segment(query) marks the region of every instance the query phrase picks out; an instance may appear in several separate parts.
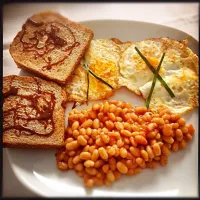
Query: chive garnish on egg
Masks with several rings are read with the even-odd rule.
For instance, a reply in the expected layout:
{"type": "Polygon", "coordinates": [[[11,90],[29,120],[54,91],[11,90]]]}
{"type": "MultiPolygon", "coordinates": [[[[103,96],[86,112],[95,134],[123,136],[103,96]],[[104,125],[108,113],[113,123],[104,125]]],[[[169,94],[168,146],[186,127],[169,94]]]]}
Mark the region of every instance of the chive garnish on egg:
{"type": "Polygon", "coordinates": [[[89,77],[89,70],[88,65],[84,64],[87,74],[87,87],[86,100],[87,100],[86,103],[88,104],[89,90],[89,82],[90,84],[89,77]]]}
{"type": "Polygon", "coordinates": [[[90,74],[91,74],[97,79],[112,89],[114,89],[112,86],[102,79],[95,74],[90,70],[89,69],[90,74]]]}
{"type": "Polygon", "coordinates": [[[90,84],[89,78],[89,74],[93,75],[94,77],[106,85],[112,89],[114,89],[112,86],[105,81],[99,77],[93,72],[91,71],[86,63],[84,63],[84,68],[86,69],[87,73],[87,84],[88,82],[87,87],[87,97],[86,95],[87,99],[87,103],[88,102],[89,92],[89,82],[90,84]]]}
{"type": "Polygon", "coordinates": [[[146,99],[146,104],[147,110],[149,108],[151,97],[156,83],[157,77],[158,74],[161,67],[161,65],[165,56],[165,53],[163,53],[163,54],[160,61],[156,71],[154,75],[153,82],[152,80],[152,84],[147,100],[146,99]]]}
{"type": "MultiPolygon", "coordinates": [[[[171,97],[175,97],[174,93],[173,92],[169,87],[167,84],[162,78],[158,73],[156,78],[158,78],[158,79],[168,92],[169,93],[171,97]]],[[[145,57],[143,54],[142,56],[142,54],[136,46],[135,49],[138,53],[140,56],[144,61],[149,68],[154,74],[155,76],[156,71],[153,67],[145,57]]]]}

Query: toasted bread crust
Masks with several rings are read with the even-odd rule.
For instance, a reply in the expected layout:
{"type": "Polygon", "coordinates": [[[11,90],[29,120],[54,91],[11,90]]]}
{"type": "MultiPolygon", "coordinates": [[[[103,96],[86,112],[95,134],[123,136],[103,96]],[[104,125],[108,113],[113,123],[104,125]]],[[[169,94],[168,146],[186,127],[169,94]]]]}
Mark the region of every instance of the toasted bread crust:
{"type": "MultiPolygon", "coordinates": [[[[30,17],[29,19],[38,21],[44,24],[47,31],[48,25],[53,23],[61,27],[57,27],[60,32],[55,34],[61,34],[61,36],[55,35],[56,39],[54,37],[54,43],[56,47],[52,52],[48,50],[48,54],[46,55],[38,56],[38,58],[34,57],[37,53],[32,53],[39,50],[37,48],[38,43],[29,51],[24,51],[24,46],[23,41],[27,42],[27,38],[23,39],[24,35],[28,37],[28,41],[35,34],[35,31],[40,33],[43,29],[30,25],[27,21],[23,27],[28,27],[24,34],[24,28],[17,34],[9,48],[10,53],[18,67],[35,73],[44,78],[50,80],[52,80],[60,84],[65,84],[68,78],[79,63],[85,52],[89,46],[94,34],[91,30],[84,26],[68,19],[55,12],[51,11],[44,11],[30,17]],[[58,37],[61,40],[66,42],[64,46],[60,46],[55,42],[58,37]],[[49,65],[49,62],[53,67],[49,69],[44,69],[45,65],[49,65]],[[65,50],[68,52],[64,52],[63,48],[68,49],[69,46],[72,50],[65,50]],[[76,42],[78,46],[73,46],[76,42]],[[51,61],[47,61],[50,57],[51,61]],[[72,40],[73,37],[76,40],[72,40]],[[71,39],[67,40],[71,37],[71,39]]],[[[46,42],[43,44],[47,51],[46,42]]],[[[42,41],[37,38],[40,42],[42,41]]]]}
{"type": "Polygon", "coordinates": [[[7,92],[11,86],[11,82],[14,81],[15,85],[19,88],[23,87],[24,88],[28,89],[30,85],[34,86],[34,82],[36,79],[39,83],[42,89],[40,90],[45,91],[50,91],[54,94],[55,98],[55,106],[53,111],[53,115],[54,127],[53,133],[46,135],[36,134],[28,135],[24,134],[20,134],[19,136],[16,135],[15,130],[14,128],[6,130],[3,133],[3,147],[9,147],[13,148],[17,147],[22,148],[57,148],[63,146],[64,142],[65,116],[65,109],[63,104],[66,102],[66,94],[62,88],[55,83],[50,81],[46,81],[36,77],[30,77],[18,76],[10,75],[12,76],[7,76],[3,78],[3,94],[7,92]]]}

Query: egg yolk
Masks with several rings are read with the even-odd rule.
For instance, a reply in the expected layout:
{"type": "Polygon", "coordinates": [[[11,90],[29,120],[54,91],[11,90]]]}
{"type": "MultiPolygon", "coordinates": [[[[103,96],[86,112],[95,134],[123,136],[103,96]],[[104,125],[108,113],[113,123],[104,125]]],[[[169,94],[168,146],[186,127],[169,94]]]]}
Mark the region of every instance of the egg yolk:
{"type": "Polygon", "coordinates": [[[157,68],[159,64],[159,62],[157,58],[147,58],[147,59],[149,62],[154,68],[154,69],[158,69],[157,68]]]}

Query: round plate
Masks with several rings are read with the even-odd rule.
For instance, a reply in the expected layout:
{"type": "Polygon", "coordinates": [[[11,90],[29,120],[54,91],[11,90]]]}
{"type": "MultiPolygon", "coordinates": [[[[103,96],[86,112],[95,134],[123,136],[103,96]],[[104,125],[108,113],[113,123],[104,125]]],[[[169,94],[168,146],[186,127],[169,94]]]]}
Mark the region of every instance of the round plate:
{"type": "MultiPolygon", "coordinates": [[[[154,196],[158,197],[181,196],[187,197],[191,196],[196,197],[198,193],[198,135],[196,134],[193,139],[188,145],[186,149],[170,155],[167,167],[159,166],[156,170],[146,169],[140,174],[136,176],[123,176],[110,187],[95,187],[91,190],[84,188],[82,178],[78,177],[74,171],[63,172],[59,171],[56,167],[55,150],[33,149],[7,149],[8,156],[12,169],[20,181],[26,186],[34,192],[42,196],[49,197],[70,197],[89,196],[96,197],[100,196],[121,197],[127,197],[154,196]],[[185,184],[185,180],[187,180],[187,184],[185,184]]],[[[179,40],[188,39],[190,48],[197,54],[198,52],[198,42],[191,36],[181,31],[165,26],[156,24],[141,22],[122,20],[96,20],[80,22],[93,30],[96,38],[117,38],[123,41],[137,41],[153,37],[168,37],[179,40]]],[[[124,100],[131,103],[135,106],[140,105],[146,105],[143,99],[137,96],[125,88],[120,88],[110,99],[124,100]]],[[[194,110],[184,115],[188,123],[192,123],[197,133],[198,133],[198,109],[194,109],[194,110]]],[[[66,126],[67,124],[67,116],[72,107],[72,103],[68,103],[66,111],[66,126]]],[[[32,75],[21,70],[19,75],[27,75],[31,76],[32,75]]],[[[86,107],[86,105],[82,105],[76,109],[80,109],[86,107]]]]}

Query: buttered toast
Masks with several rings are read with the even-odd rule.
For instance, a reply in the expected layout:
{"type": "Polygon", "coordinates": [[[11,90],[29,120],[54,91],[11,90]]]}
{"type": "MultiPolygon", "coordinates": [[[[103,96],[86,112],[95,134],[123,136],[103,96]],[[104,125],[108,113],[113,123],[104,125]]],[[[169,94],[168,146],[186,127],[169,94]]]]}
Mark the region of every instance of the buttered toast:
{"type": "Polygon", "coordinates": [[[32,72],[37,74],[45,79],[52,80],[60,84],[65,84],[68,78],[79,63],[84,54],[88,47],[93,37],[93,32],[88,28],[84,26],[74,22],[66,18],[55,12],[51,11],[44,11],[30,17],[25,23],[22,27],[22,29],[16,36],[10,46],[10,53],[18,67],[32,72]]]}
{"type": "Polygon", "coordinates": [[[39,78],[33,77],[27,77],[11,75],[13,76],[9,76],[3,77],[3,147],[17,147],[40,148],[54,148],[61,147],[64,142],[64,127],[66,94],[60,86],[53,82],[43,80],[39,78]]]}

